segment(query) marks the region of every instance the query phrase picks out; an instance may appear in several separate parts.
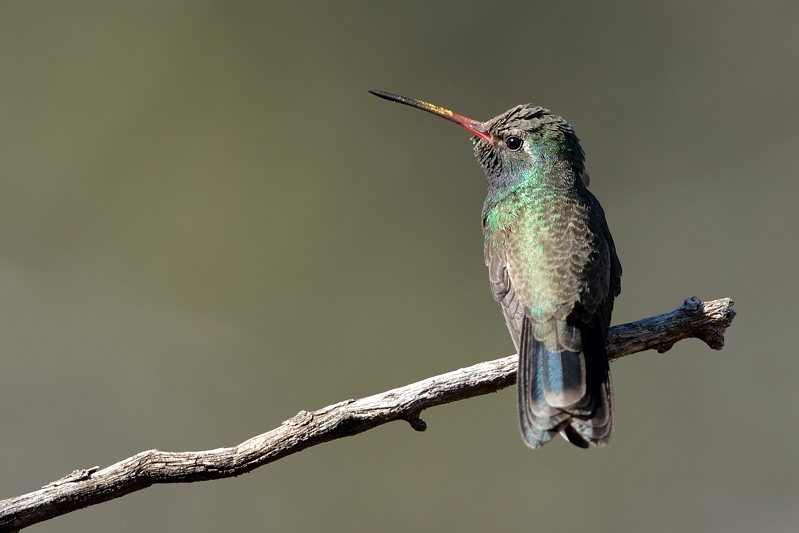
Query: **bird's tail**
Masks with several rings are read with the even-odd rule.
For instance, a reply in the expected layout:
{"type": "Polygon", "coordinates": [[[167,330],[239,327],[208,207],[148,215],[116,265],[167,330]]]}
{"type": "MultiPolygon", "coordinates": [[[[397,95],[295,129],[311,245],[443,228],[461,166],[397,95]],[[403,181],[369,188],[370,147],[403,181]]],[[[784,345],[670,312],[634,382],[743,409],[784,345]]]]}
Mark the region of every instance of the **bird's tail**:
{"type": "Polygon", "coordinates": [[[518,388],[518,403],[522,434],[527,444],[534,448],[541,447],[551,439],[554,434],[560,433],[571,443],[582,448],[605,445],[610,440],[613,422],[612,389],[604,337],[600,327],[571,326],[563,322],[556,324],[552,333],[544,340],[535,339],[534,326],[526,316],[523,322],[519,345],[518,388]]]}

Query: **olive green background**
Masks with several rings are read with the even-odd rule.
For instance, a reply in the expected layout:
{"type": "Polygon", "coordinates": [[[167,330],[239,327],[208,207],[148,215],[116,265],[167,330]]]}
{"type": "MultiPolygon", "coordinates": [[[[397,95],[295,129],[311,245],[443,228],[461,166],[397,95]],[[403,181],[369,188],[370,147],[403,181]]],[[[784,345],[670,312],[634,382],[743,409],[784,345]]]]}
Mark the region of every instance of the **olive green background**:
{"type": "Polygon", "coordinates": [[[293,415],[514,352],[487,284],[479,219],[485,185],[466,132],[429,115],[379,100],[365,91],[376,88],[426,100],[484,120],[522,102],[544,105],[571,121],[584,143],[593,190],[604,206],[625,271],[614,324],[672,310],[687,297],[733,297],[739,314],[720,353],[696,341],[681,342],[667,355],[645,352],[612,364],[617,414],[614,440],[607,448],[582,452],[559,439],[538,452],[526,449],[518,433],[513,389],[424,412],[426,434],[397,423],[305,451],[239,478],[186,485],[161,485],[30,528],[36,532],[153,531],[407,532],[558,531],[634,532],[795,531],[799,526],[798,394],[796,346],[799,108],[799,2],[717,2],[74,2],[4,1],[0,11],[0,499],[29,492],[78,468],[108,465],[145,449],[198,450],[229,446],[274,427],[293,415]]]}

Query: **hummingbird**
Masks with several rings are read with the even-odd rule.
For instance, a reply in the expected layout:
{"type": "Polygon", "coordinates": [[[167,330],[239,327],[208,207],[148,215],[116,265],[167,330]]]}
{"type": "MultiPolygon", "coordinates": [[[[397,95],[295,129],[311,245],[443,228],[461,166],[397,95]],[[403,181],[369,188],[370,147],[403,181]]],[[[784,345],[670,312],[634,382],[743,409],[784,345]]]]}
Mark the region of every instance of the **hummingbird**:
{"type": "Polygon", "coordinates": [[[540,448],[558,433],[580,449],[608,444],[613,430],[612,384],[606,350],[607,336],[615,297],[620,294],[622,268],[601,205],[588,188],[590,180],[585,168],[585,154],[571,124],[544,108],[528,104],[516,106],[483,123],[426,102],[382,91],[369,91],[378,97],[424,110],[452,122],[473,134],[474,154],[485,172],[488,192],[482,210],[485,264],[488,268],[492,295],[499,305],[518,353],[517,389],[518,411],[522,435],[528,447],[540,448]]]}

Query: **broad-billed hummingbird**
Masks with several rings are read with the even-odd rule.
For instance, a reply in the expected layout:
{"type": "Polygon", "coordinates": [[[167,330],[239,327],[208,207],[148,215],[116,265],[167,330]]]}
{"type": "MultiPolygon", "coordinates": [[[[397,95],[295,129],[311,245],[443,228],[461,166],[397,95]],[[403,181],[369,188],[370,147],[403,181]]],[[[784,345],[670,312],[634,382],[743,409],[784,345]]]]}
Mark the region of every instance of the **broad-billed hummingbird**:
{"type": "Polygon", "coordinates": [[[558,433],[580,448],[605,445],[611,437],[613,424],[612,386],[606,350],[607,335],[615,296],[620,294],[622,270],[602,207],[589,189],[584,153],[571,124],[541,107],[521,104],[485,122],[473,120],[432,104],[386,92],[369,91],[379,97],[427,111],[455,123],[473,134],[474,152],[487,177],[487,193],[482,212],[484,252],[493,298],[498,301],[519,356],[517,380],[519,418],[524,442],[535,449],[542,446],[558,433]]]}

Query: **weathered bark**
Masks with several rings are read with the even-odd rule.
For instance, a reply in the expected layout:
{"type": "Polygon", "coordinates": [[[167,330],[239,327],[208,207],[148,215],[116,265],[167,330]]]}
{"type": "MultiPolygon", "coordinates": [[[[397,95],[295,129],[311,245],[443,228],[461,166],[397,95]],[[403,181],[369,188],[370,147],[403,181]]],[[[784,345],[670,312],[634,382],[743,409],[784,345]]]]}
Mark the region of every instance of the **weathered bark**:
{"type": "MultiPolygon", "coordinates": [[[[167,452],[152,450],[142,452],[103,469],[96,467],[78,470],[31,493],[0,501],[0,532],[11,532],[75,510],[120,497],[158,483],[185,483],[237,476],[317,444],[357,434],[392,421],[405,420],[417,431],[424,431],[427,425],[418,417],[424,409],[493,392],[512,385],[516,381],[517,355],[507,357],[474,365],[361,399],[344,401],[312,412],[302,411],[273,430],[254,437],[234,447],[195,452],[167,452]]],[[[611,328],[608,341],[608,356],[611,360],[649,349],[665,352],[680,340],[693,337],[701,339],[717,351],[724,346],[724,332],[736,315],[730,298],[701,303],[698,298],[688,298],[682,306],[672,312],[611,328]]]]}

